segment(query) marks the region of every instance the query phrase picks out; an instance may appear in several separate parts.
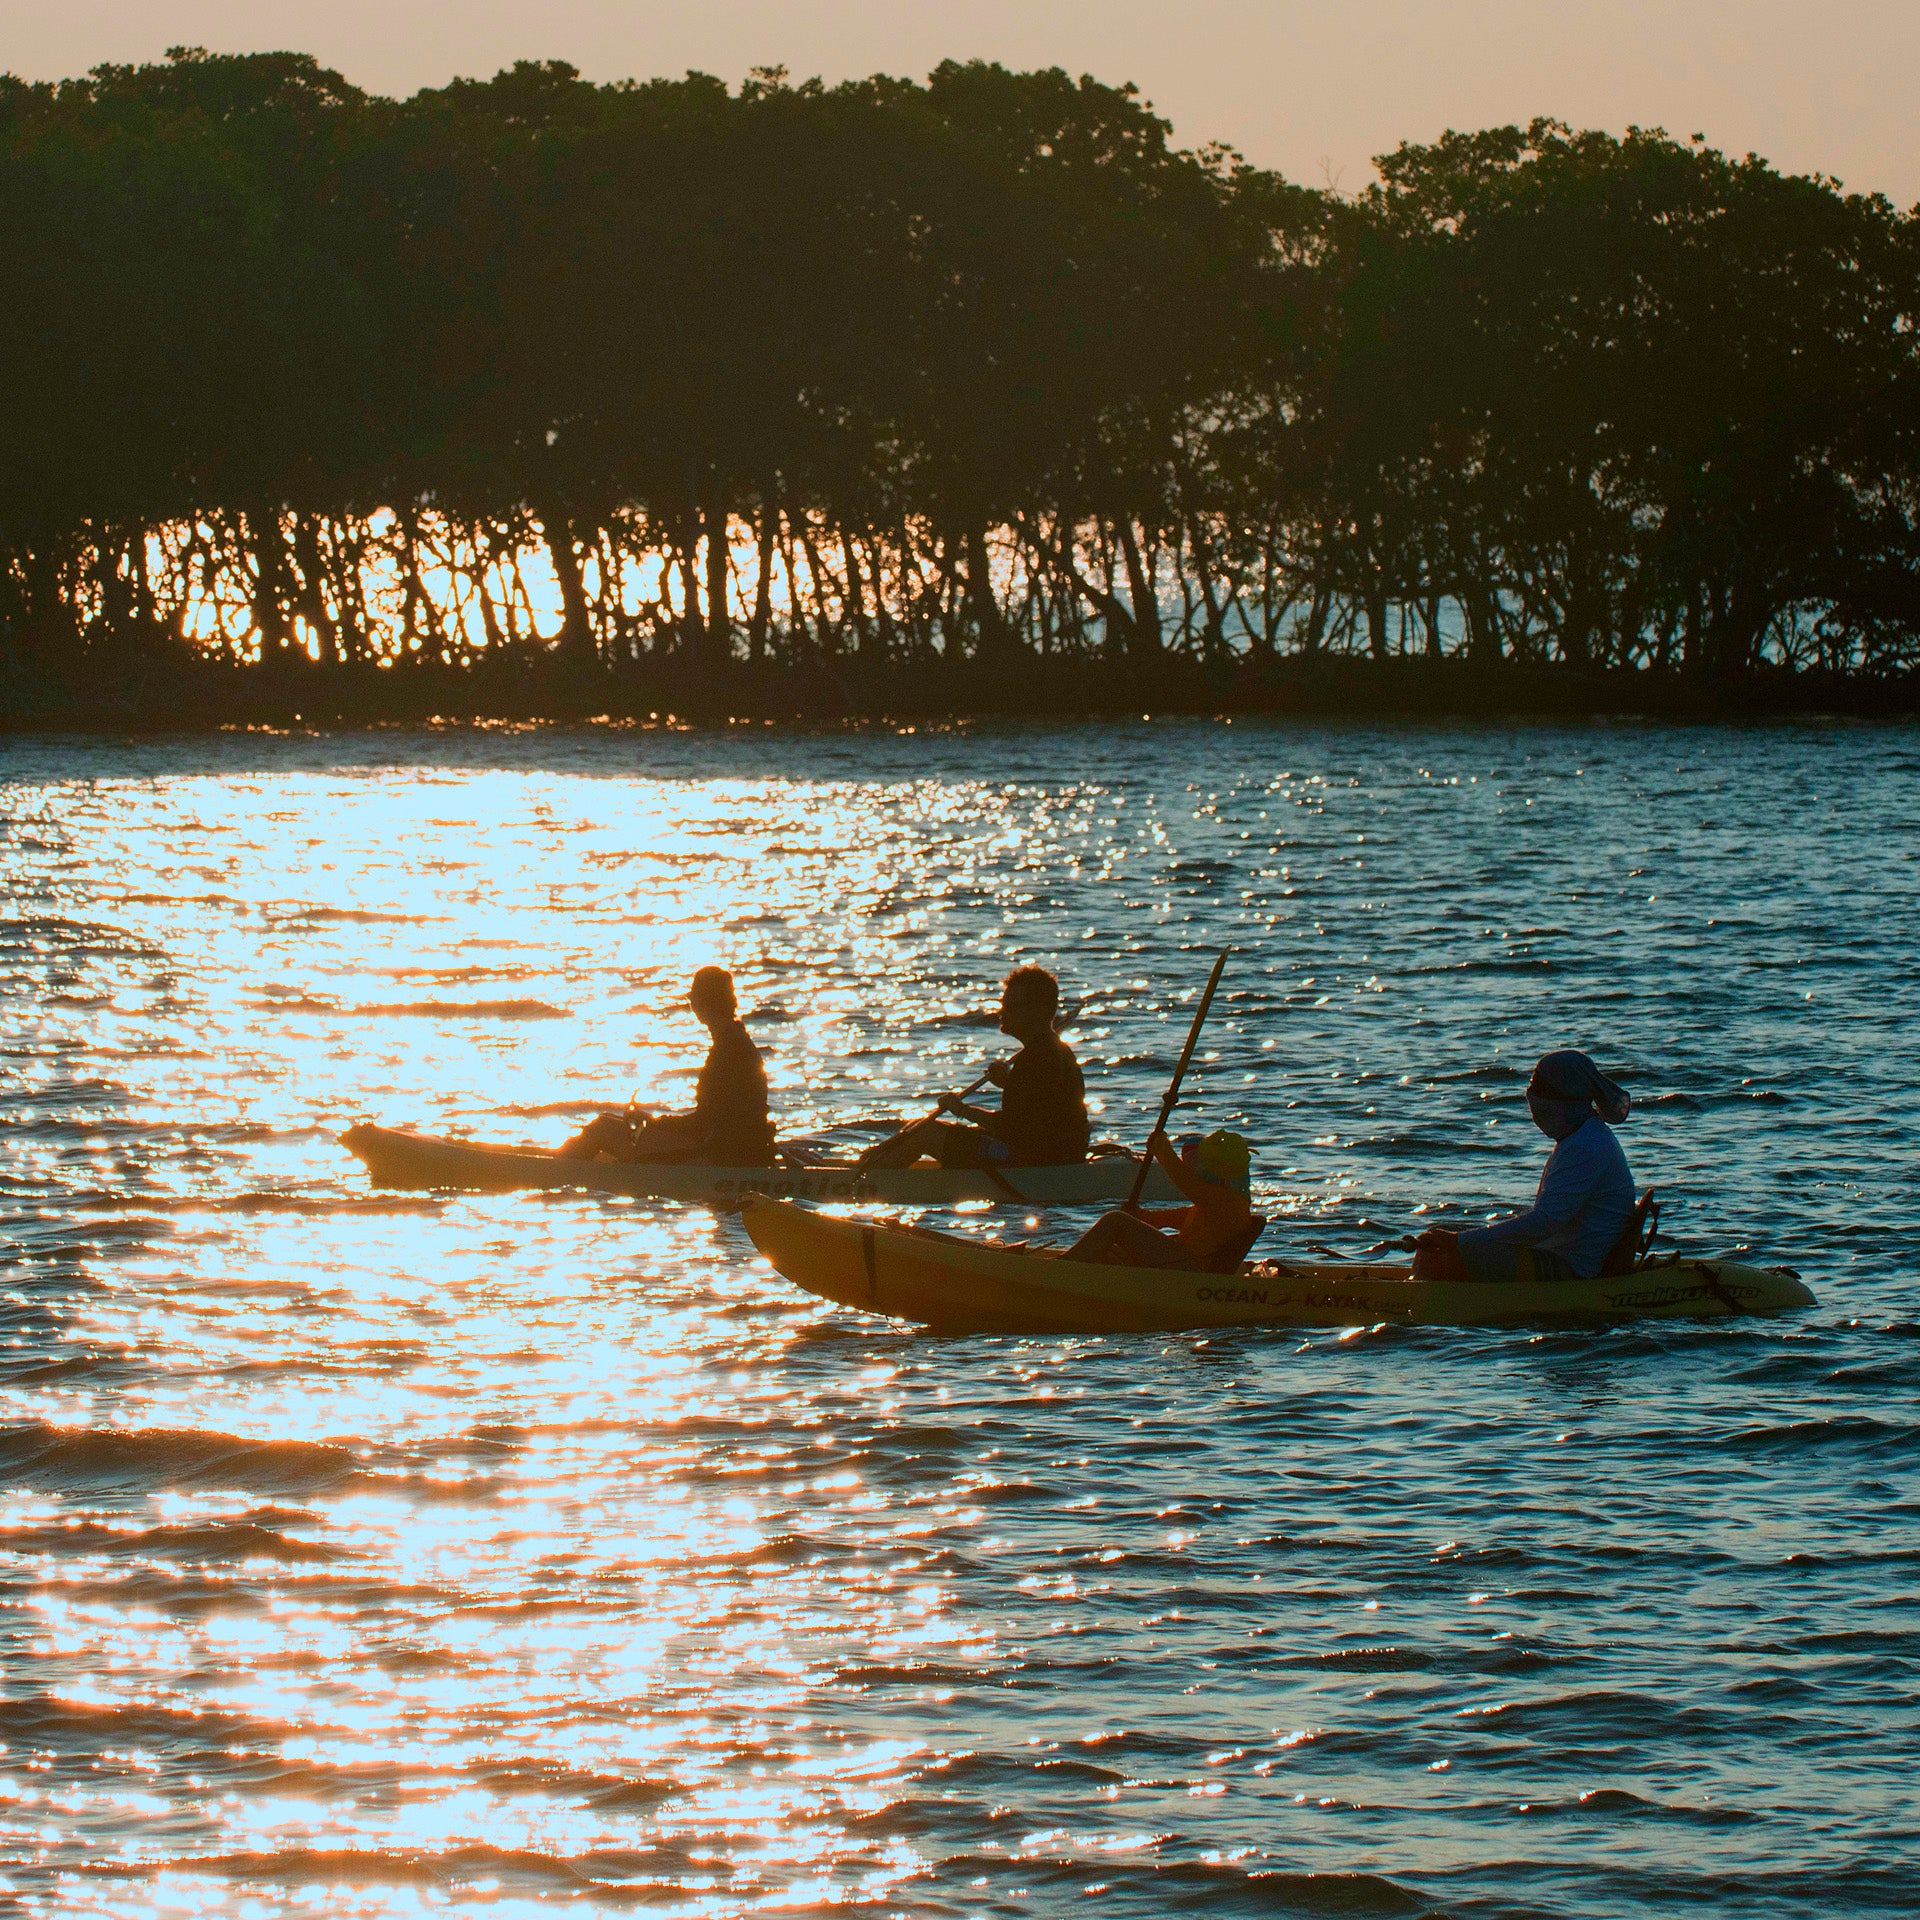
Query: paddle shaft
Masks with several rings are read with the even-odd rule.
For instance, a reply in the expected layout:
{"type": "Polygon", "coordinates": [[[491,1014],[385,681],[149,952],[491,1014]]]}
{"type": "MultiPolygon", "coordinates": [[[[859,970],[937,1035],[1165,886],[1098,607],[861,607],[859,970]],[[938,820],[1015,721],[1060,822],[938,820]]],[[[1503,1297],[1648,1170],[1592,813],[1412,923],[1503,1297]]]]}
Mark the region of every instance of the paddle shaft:
{"type": "Polygon", "coordinates": [[[1176,1068],[1165,1095],[1147,1148],[1143,1153],[1125,1207],[1128,1212],[1137,1210],[1152,1164],[1151,1138],[1163,1132],[1178,1102],[1181,1087],[1231,949],[1221,951],[1213,966],[1176,1068]]]}
{"type": "MultiPolygon", "coordinates": [[[[961,1101],[965,1101],[988,1084],[991,1077],[990,1072],[983,1072],[975,1081],[962,1090],[956,1098],[961,1101]]],[[[937,1118],[945,1111],[944,1106],[938,1106],[926,1117],[930,1119],[937,1118]]]]}

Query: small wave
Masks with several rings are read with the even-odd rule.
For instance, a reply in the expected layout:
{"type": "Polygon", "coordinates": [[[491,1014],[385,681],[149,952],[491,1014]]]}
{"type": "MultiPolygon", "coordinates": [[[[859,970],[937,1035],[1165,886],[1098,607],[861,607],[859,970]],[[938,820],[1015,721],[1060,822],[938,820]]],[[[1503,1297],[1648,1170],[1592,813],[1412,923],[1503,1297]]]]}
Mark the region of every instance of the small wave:
{"type": "Polygon", "coordinates": [[[0,1110],[18,1107],[36,1108],[72,1103],[126,1105],[131,1097],[126,1088],[116,1083],[98,1080],[55,1079],[30,1087],[25,1087],[0,1093],[0,1110]]]}
{"type": "Polygon", "coordinates": [[[398,1214],[438,1213],[445,1201],[435,1196],[380,1196],[368,1198],[341,1198],[268,1191],[219,1195],[155,1196],[96,1193],[77,1196],[69,1203],[81,1210],[158,1214],[203,1212],[243,1215],[278,1213],[323,1217],[398,1214]]]}
{"type": "Polygon", "coordinates": [[[1677,1707],[1663,1698],[1647,1694],[1601,1690],[1504,1703],[1494,1707],[1465,1709],[1459,1717],[1508,1732],[1518,1729],[1553,1728],[1564,1738],[1580,1740],[1640,1740],[1658,1737],[1676,1737],[1686,1730],[1697,1730],[1706,1718],[1697,1708],[1677,1707]]]}
{"type": "Polygon", "coordinates": [[[278,924],[289,926],[304,924],[398,925],[416,925],[444,921],[447,915],[412,915],[381,911],[318,907],[297,909],[278,917],[278,924]]]}
{"type": "Polygon", "coordinates": [[[461,985],[490,980],[515,980],[537,977],[547,970],[526,965],[443,968],[420,966],[398,966],[370,968],[367,972],[380,977],[398,980],[419,979],[442,985],[461,985]]]}
{"type": "Polygon", "coordinates": [[[344,1448],[320,1443],[283,1440],[253,1440],[205,1430],[66,1429],[41,1422],[0,1428],[0,1483],[12,1487],[145,1491],[174,1487],[227,1488],[267,1492],[333,1488],[345,1483],[357,1471],[353,1456],[344,1448]]]}
{"type": "Polygon", "coordinates": [[[1513,1810],[1524,1817],[1597,1818],[1629,1818],[1663,1820],[1710,1826],[1742,1824],[1761,1817],[1750,1811],[1736,1807],[1676,1804],[1651,1800],[1624,1789],[1593,1789],[1573,1799],[1522,1802],[1513,1810]]]}
{"type": "Polygon", "coordinates": [[[1751,1428],[1729,1437],[1725,1444],[1744,1451],[1787,1452],[1816,1451],[1838,1446],[1853,1446],[1873,1451],[1908,1452],[1920,1444],[1920,1431],[1909,1424],[1886,1422],[1865,1416],[1846,1416],[1820,1420],[1809,1420],[1751,1428]]]}
{"type": "Polygon", "coordinates": [[[484,1880],[492,1886],[531,1893],[592,1891],[600,1895],[638,1892],[630,1880],[605,1880],[555,1855],[470,1844],[440,1854],[379,1849],[292,1849],[175,1859],[168,1863],[172,1873],[193,1872],[254,1884],[461,1888],[484,1880]]]}
{"type": "Polygon", "coordinates": [[[1371,1672],[1396,1672],[1421,1670],[1435,1665],[1435,1656],[1423,1650],[1393,1646],[1374,1646],[1333,1650],[1313,1657],[1316,1666],[1371,1672]]]}
{"type": "Polygon", "coordinates": [[[237,1752],[270,1750],[285,1736],[285,1727],[218,1710],[196,1712],[144,1704],[116,1705],[70,1701],[51,1694],[26,1694],[0,1699],[0,1732],[29,1751],[73,1754],[88,1760],[102,1753],[123,1753],[131,1749],[165,1749],[175,1760],[205,1753],[229,1768],[237,1752]]]}
{"type": "MultiPolygon", "coordinates": [[[[1165,1862],[1024,1854],[1015,1861],[993,1851],[952,1855],[941,1862],[941,1878],[959,1885],[1017,1879],[1023,1906],[1027,1893],[1103,1892],[1102,1908],[1165,1914],[1215,1910],[1257,1913],[1295,1920],[1317,1920],[1318,1916],[1341,1916],[1343,1920],[1444,1920],[1445,1910],[1391,1879],[1367,1872],[1308,1872],[1275,1870],[1252,1863],[1220,1860],[1165,1862]]],[[[889,1812],[909,1811],[912,1803],[898,1803],[889,1812]]],[[[977,1911],[971,1899],[955,1911],[977,1911]]]]}
{"type": "Polygon", "coordinates": [[[504,999],[500,1000],[466,1001],[423,1000],[411,1002],[366,1004],[340,1009],[349,1014],[362,1017],[396,1016],[465,1019],[497,1019],[513,1021],[558,1020],[572,1018],[570,1010],[559,1008],[538,999],[504,999]]]}
{"type": "Polygon", "coordinates": [[[618,1104],[609,1100],[568,1100],[534,1104],[508,1105],[474,1109],[461,1109],[455,1117],[468,1117],[475,1115],[516,1118],[573,1117],[595,1114],[618,1104]]]}
{"type": "Polygon", "coordinates": [[[265,1559],[292,1564],[322,1563],[355,1557],[349,1551],[295,1539],[269,1527],[245,1521],[131,1530],[89,1523],[21,1528],[0,1528],[0,1552],[24,1555],[56,1554],[80,1556],[153,1557],[193,1561],[241,1561],[265,1559]]]}

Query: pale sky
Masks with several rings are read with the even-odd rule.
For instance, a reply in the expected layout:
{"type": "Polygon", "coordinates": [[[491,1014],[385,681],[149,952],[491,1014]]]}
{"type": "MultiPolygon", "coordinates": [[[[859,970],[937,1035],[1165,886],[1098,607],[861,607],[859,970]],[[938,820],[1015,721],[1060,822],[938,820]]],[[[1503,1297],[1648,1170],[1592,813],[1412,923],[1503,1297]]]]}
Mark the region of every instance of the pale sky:
{"type": "Polygon", "coordinates": [[[593,79],[674,75],[695,67],[735,82],[756,64],[834,79],[880,71],[921,77],[943,57],[979,57],[1137,81],[1187,145],[1220,138],[1300,181],[1356,189],[1372,178],[1369,156],[1399,143],[1544,114],[1617,132],[1634,123],[1694,133],[1737,155],[1756,150],[1786,170],[1836,173],[1852,188],[1885,191],[1904,207],[1920,199],[1920,0],[1425,0],[929,0],[537,0],[0,0],[0,66],[32,79],[70,76],[102,61],[150,60],[177,42],[236,52],[290,47],[311,52],[369,90],[400,94],[459,75],[485,76],[519,57],[567,59],[593,79]]]}

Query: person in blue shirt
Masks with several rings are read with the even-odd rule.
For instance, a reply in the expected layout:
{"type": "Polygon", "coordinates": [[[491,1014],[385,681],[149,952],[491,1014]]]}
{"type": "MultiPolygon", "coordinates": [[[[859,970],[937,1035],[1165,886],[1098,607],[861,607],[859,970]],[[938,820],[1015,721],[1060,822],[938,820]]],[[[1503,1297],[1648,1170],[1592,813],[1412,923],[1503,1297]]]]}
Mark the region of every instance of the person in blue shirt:
{"type": "Polygon", "coordinates": [[[1589,1279],[1595,1277],[1632,1216],[1636,1200],[1635,1183],[1612,1126],[1626,1120],[1631,1097],[1581,1052],[1569,1049],[1546,1054],[1535,1067],[1527,1091],[1528,1107],[1537,1126],[1555,1142],[1530,1209],[1484,1227],[1461,1230],[1429,1229],[1416,1240],[1414,1278],[1481,1281],[1589,1279]]]}

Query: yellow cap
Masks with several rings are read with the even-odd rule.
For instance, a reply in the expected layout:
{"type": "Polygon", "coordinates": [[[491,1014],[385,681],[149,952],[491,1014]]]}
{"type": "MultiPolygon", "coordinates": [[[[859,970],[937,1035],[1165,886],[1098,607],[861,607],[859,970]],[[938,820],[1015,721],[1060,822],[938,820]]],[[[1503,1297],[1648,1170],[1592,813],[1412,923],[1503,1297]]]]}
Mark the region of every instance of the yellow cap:
{"type": "Polygon", "coordinates": [[[1244,1137],[1232,1131],[1217,1129],[1199,1140],[1195,1153],[1195,1164],[1203,1175],[1246,1192],[1250,1184],[1250,1148],[1244,1137]]]}

